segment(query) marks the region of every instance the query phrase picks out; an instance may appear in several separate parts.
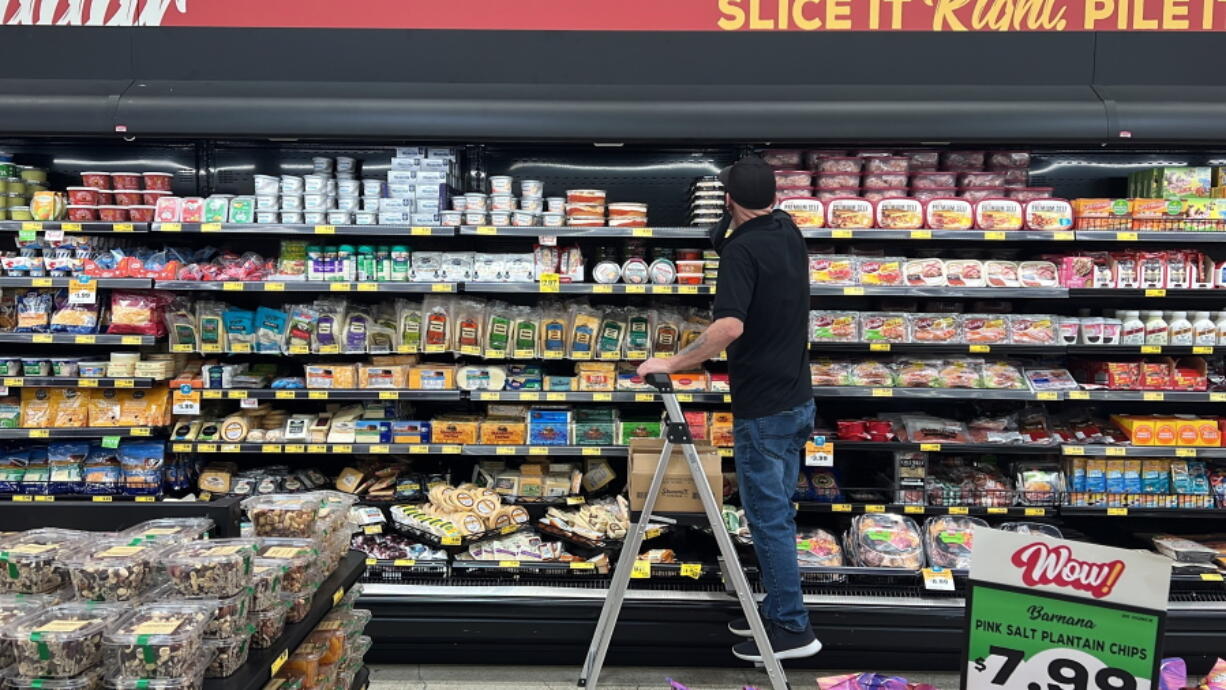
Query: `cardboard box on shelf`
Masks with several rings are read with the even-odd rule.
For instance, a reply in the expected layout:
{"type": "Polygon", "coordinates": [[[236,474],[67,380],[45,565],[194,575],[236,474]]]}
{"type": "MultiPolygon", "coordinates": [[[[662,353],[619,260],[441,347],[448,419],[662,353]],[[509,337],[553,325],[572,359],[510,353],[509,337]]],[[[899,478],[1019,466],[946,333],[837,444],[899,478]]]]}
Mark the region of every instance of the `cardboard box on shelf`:
{"type": "MultiPolygon", "coordinates": [[[[681,447],[674,447],[668,463],[660,493],[655,508],[655,512],[702,512],[703,508],[697,487],[692,477],[681,447]]],[[[630,442],[629,476],[628,491],[632,510],[641,510],[663,451],[664,441],[660,439],[643,439],[630,442]]],[[[720,458],[714,447],[706,443],[695,443],[706,480],[718,502],[722,497],[723,481],[720,458]]]]}

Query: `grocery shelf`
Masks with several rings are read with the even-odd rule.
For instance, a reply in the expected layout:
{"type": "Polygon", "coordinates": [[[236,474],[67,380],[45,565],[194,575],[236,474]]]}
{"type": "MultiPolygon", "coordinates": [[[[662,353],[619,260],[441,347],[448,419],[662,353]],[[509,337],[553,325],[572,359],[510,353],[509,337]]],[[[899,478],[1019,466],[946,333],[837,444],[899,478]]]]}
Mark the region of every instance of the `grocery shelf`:
{"type": "Polygon", "coordinates": [[[947,240],[970,241],[1011,241],[1056,242],[1074,241],[1075,237],[1072,231],[1039,231],[939,230],[917,229],[913,230],[802,228],[802,235],[808,239],[905,240],[947,240]]]}
{"type": "Polygon", "coordinates": [[[891,442],[843,441],[833,441],[836,452],[844,451],[867,452],[933,452],[979,454],[1059,454],[1061,446],[1056,445],[1020,444],[1015,445],[1005,444],[977,444],[945,442],[941,443],[913,443],[891,442]]]}
{"type": "Polygon", "coordinates": [[[967,354],[1005,354],[1022,356],[1055,355],[1064,354],[1069,350],[1062,345],[973,344],[963,343],[876,343],[854,342],[819,342],[809,344],[810,351],[817,353],[864,353],[869,352],[892,353],[967,354]]]}
{"type": "Polygon", "coordinates": [[[1132,289],[1108,288],[1075,288],[1067,290],[1069,297],[1075,299],[1142,299],[1142,303],[1134,305],[1145,310],[1144,300],[1153,298],[1210,299],[1226,302],[1226,290],[1209,288],[1205,289],[1132,289]]]}
{"type": "Polygon", "coordinates": [[[149,227],[148,223],[106,222],[24,221],[0,221],[0,231],[35,231],[58,230],[87,233],[143,233],[148,231],[149,227]]]}
{"type": "Polygon", "coordinates": [[[150,437],[154,435],[155,430],[160,431],[161,427],[81,427],[59,428],[28,428],[0,429],[0,439],[74,439],[116,437],[150,437]]]}
{"type": "Polygon", "coordinates": [[[1062,445],[1060,452],[1065,456],[1113,457],[1134,457],[1157,458],[1180,457],[1211,458],[1226,458],[1226,447],[1186,447],[1164,446],[1141,446],[1081,445],[1062,445]]]}
{"type": "Polygon", "coordinates": [[[240,537],[241,496],[223,497],[212,501],[170,500],[154,496],[25,496],[0,497],[0,523],[8,530],[21,530],[48,527],[99,530],[121,530],[146,520],[165,517],[208,517],[214,521],[216,537],[240,537]]]}
{"type": "Polygon", "coordinates": [[[89,388],[150,388],[155,380],[151,378],[121,378],[103,377],[99,378],[77,377],[22,377],[3,377],[0,381],[0,385],[11,388],[30,387],[66,387],[89,388]]]}
{"type": "Polygon", "coordinates": [[[567,294],[649,294],[710,295],[715,293],[715,285],[705,285],[651,284],[643,285],[577,283],[560,283],[556,290],[547,287],[543,289],[541,284],[533,282],[517,283],[485,282],[465,282],[462,289],[466,293],[551,293],[555,292],[567,294]]]}
{"type": "Polygon", "coordinates": [[[1063,391],[1063,398],[1070,400],[1085,400],[1115,402],[1165,402],[1184,403],[1207,402],[1226,402],[1226,392],[1151,391],[1093,390],[1095,391],[1063,391]]]}
{"type": "Polygon", "coordinates": [[[460,401],[463,393],[458,390],[417,390],[343,389],[321,390],[295,389],[282,390],[266,389],[201,389],[202,399],[242,399],[246,398],[264,400],[405,400],[428,401],[460,401]]]}
{"type": "Polygon", "coordinates": [[[1076,230],[1076,238],[1079,241],[1110,242],[1176,242],[1215,243],[1226,242],[1226,232],[1218,231],[1144,231],[1114,230],[1076,230]]]}
{"type": "Polygon", "coordinates": [[[447,292],[452,293],[459,291],[456,283],[436,283],[393,281],[376,282],[372,281],[341,282],[319,281],[157,281],[154,286],[156,289],[176,291],[279,292],[311,293],[326,292],[417,293],[447,292]]]}
{"type": "Polygon", "coordinates": [[[927,287],[899,286],[841,286],[811,285],[810,294],[816,296],[873,296],[949,298],[1020,299],[1064,299],[1070,296],[1070,291],[1065,288],[995,288],[989,287],[975,288],[927,287]]]}
{"type": "MultiPolygon", "coordinates": [[[[68,287],[72,279],[68,277],[16,277],[6,276],[0,278],[0,287],[18,287],[35,288],[68,287]]],[[[95,278],[91,281],[99,288],[149,289],[152,285],[152,280],[145,278],[95,278]]]]}
{"type": "Polygon", "coordinates": [[[1060,393],[1052,391],[1010,390],[998,389],[945,388],[861,387],[857,386],[814,387],[814,396],[820,398],[889,398],[912,399],[975,400],[1034,400],[1057,401],[1062,399],[1060,393]]]}
{"type": "MultiPolygon", "coordinates": [[[[612,402],[616,403],[637,402],[661,402],[660,394],[647,392],[547,392],[525,391],[473,391],[468,394],[469,398],[476,401],[507,402],[513,401],[540,402],[612,402]]],[[[731,403],[730,393],[709,392],[677,393],[679,401],[685,403],[731,403]]]]}
{"type": "Polygon", "coordinates": [[[528,456],[593,456],[626,457],[629,450],[628,446],[583,446],[561,445],[548,446],[542,445],[465,445],[462,450],[464,455],[486,456],[503,455],[528,456]]]}
{"type": "Polygon", "coordinates": [[[812,502],[797,502],[798,512],[859,514],[876,513],[890,513],[912,515],[963,515],[1017,517],[1049,517],[1063,511],[1055,507],[1011,506],[949,506],[890,504],[846,503],[812,502]]]}
{"type": "Polygon", "coordinates": [[[258,454],[297,454],[308,453],[313,454],[330,453],[353,454],[385,454],[389,453],[443,455],[458,455],[464,452],[462,445],[420,444],[313,443],[294,442],[276,443],[250,443],[184,442],[171,439],[170,448],[171,452],[214,454],[258,454]]]}
{"type": "Polygon", "coordinates": [[[0,333],[0,343],[27,344],[57,344],[136,345],[154,345],[157,339],[153,336],[133,335],[87,334],[13,333],[0,333]]]}
{"type": "Polygon", "coordinates": [[[1114,507],[1062,506],[1057,509],[1060,515],[1066,517],[1143,517],[1166,518],[1194,518],[1201,519],[1226,517],[1226,509],[1211,508],[1203,509],[1177,508],[1125,507],[1114,507]]]}
{"type": "Polygon", "coordinates": [[[307,616],[300,622],[286,625],[283,633],[276,643],[266,649],[251,649],[247,662],[228,678],[206,679],[203,685],[204,690],[260,690],[286,661],[290,653],[299,646],[333,607],[341,601],[346,591],[356,583],[364,570],[364,553],[351,550],[338,567],[319,587],[307,616]]]}
{"type": "Polygon", "coordinates": [[[153,223],[150,228],[152,232],[175,233],[214,233],[280,235],[325,235],[380,236],[388,237],[399,236],[439,236],[450,237],[456,235],[456,227],[430,227],[399,225],[310,225],[306,224],[210,223],[153,223]]]}
{"type": "Polygon", "coordinates": [[[706,226],[684,227],[660,227],[642,228],[620,227],[552,227],[539,226],[521,227],[489,226],[463,226],[458,229],[461,236],[470,236],[541,237],[539,236],[620,238],[629,237],[656,238],[679,238],[707,240],[709,231],[706,226]]]}
{"type": "Polygon", "coordinates": [[[1132,345],[1071,345],[1066,348],[1067,354],[1104,356],[1125,355],[1142,355],[1161,354],[1184,355],[1211,355],[1220,351],[1213,346],[1132,345]]]}

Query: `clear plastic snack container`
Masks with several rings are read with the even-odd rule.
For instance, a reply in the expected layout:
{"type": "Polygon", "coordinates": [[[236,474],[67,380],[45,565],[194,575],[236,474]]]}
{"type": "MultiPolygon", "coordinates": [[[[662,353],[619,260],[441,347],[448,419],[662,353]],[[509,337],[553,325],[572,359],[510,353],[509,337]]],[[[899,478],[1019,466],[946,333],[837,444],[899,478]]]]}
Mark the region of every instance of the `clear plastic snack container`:
{"type": "Polygon", "coordinates": [[[287,602],[283,601],[263,611],[254,612],[251,617],[254,628],[252,639],[252,647],[262,649],[272,646],[280,637],[284,630],[289,609],[287,602]]]}
{"type": "Polygon", "coordinates": [[[317,630],[308,635],[306,641],[320,646],[323,655],[321,661],[325,663],[334,663],[346,656],[347,638],[343,630],[337,629],[333,630],[317,630]]]}
{"type": "Polygon", "coordinates": [[[310,494],[271,494],[247,498],[242,503],[242,507],[251,519],[255,535],[263,537],[293,537],[308,538],[316,534],[316,525],[322,502],[310,494]]]}
{"type": "Polygon", "coordinates": [[[70,678],[79,675],[98,664],[101,658],[103,636],[117,623],[124,609],[118,605],[73,603],[53,607],[10,623],[0,633],[11,645],[17,675],[39,678],[70,678]]]}
{"type": "Polygon", "coordinates": [[[210,649],[213,657],[204,674],[205,678],[223,678],[232,675],[247,661],[249,655],[251,638],[255,627],[249,624],[241,634],[230,637],[204,640],[205,647],[210,649]]]}
{"type": "Polygon", "coordinates": [[[201,658],[204,632],[214,612],[207,606],[181,603],[171,604],[153,604],[141,606],[125,617],[103,637],[103,649],[108,674],[121,678],[173,679],[191,675],[201,658]]]}
{"type": "Polygon", "coordinates": [[[166,550],[163,559],[167,574],[174,587],[182,594],[191,597],[229,597],[239,593],[250,585],[255,554],[260,544],[258,539],[222,539],[181,544],[166,550]]]}
{"type": "Polygon", "coordinates": [[[58,588],[67,581],[66,573],[58,558],[71,552],[72,548],[83,540],[96,536],[82,531],[45,528],[14,534],[0,540],[0,592],[35,594],[47,592],[58,588]]]}
{"type": "Polygon", "coordinates": [[[254,564],[252,578],[252,610],[264,610],[274,603],[280,600],[280,596],[284,588],[283,578],[286,567],[283,562],[275,560],[257,559],[254,564]]]}
{"type": "MultiPolygon", "coordinates": [[[[0,595],[0,630],[17,623],[20,619],[36,613],[41,610],[44,606],[41,602],[30,599],[22,598],[22,595],[0,595]]],[[[10,642],[6,639],[0,638],[0,669],[7,668],[15,661],[10,642]]]]}
{"type": "Polygon", "coordinates": [[[75,677],[56,679],[21,676],[12,668],[7,675],[0,668],[0,690],[98,690],[102,679],[102,670],[99,666],[87,670],[75,677]]]}
{"type": "Polygon", "coordinates": [[[102,687],[108,690],[202,690],[204,682],[204,673],[211,660],[202,655],[197,658],[197,663],[182,676],[174,678],[150,679],[113,676],[108,675],[104,679],[102,687]]]}
{"type": "Polygon", "coordinates": [[[310,611],[317,589],[316,587],[311,587],[305,590],[297,592],[284,592],[282,595],[282,600],[288,607],[287,622],[291,624],[300,622],[306,618],[310,611]]]}
{"type": "Polygon", "coordinates": [[[186,541],[191,541],[201,538],[214,528],[214,522],[208,518],[161,518],[142,522],[124,531],[120,534],[129,540],[138,539],[145,541],[164,543],[178,543],[186,541]]]}
{"type": "Polygon", "coordinates": [[[306,690],[320,687],[321,682],[320,669],[323,652],[319,646],[311,643],[304,643],[298,647],[282,667],[278,674],[291,678],[299,679],[306,690]]]}
{"type": "Polygon", "coordinates": [[[193,605],[207,607],[212,614],[204,633],[205,638],[226,638],[240,634],[250,622],[250,615],[253,608],[252,588],[245,588],[237,594],[227,597],[185,597],[170,583],[152,593],[151,600],[167,603],[193,605]]]}
{"type": "Polygon", "coordinates": [[[322,579],[318,570],[320,552],[319,545],[316,541],[309,539],[271,538],[264,540],[257,553],[257,559],[262,562],[275,561],[284,567],[281,584],[284,591],[295,592],[302,591],[322,579]]]}
{"type": "Polygon", "coordinates": [[[151,542],[141,543],[137,540],[123,537],[84,542],[71,553],[62,557],[61,562],[68,571],[75,592],[78,598],[91,601],[129,601],[137,598],[155,584],[161,554],[165,547],[151,542]]]}

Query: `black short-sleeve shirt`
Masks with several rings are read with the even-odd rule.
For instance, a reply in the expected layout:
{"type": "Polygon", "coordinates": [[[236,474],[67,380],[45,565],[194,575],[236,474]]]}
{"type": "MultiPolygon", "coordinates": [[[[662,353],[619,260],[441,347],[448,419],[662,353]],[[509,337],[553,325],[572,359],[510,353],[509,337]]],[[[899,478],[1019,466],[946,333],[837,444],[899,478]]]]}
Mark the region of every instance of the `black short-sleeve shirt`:
{"type": "Polygon", "coordinates": [[[713,307],[713,318],[735,317],[744,323],[743,334],[728,347],[729,366],[733,413],[738,418],[758,418],[793,408],[812,398],[807,335],[810,295],[807,252],[803,237],[789,215],[780,210],[769,215],[752,219],[736,229],[730,238],[717,243],[720,255],[717,289],[713,307]]]}

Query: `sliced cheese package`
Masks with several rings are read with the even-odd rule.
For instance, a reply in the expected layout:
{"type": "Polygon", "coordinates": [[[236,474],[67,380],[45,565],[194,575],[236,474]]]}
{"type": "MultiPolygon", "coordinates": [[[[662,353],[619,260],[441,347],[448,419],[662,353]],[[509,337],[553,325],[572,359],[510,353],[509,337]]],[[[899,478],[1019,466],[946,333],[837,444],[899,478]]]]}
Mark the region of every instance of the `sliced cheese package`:
{"type": "Polygon", "coordinates": [[[567,348],[569,356],[577,359],[593,357],[595,349],[597,336],[601,323],[600,314],[586,305],[574,305],[571,310],[569,334],[567,348]]]}
{"type": "Polygon", "coordinates": [[[452,349],[452,341],[454,308],[451,297],[431,295],[423,301],[422,312],[422,330],[421,335],[422,351],[427,352],[452,349]]]}

